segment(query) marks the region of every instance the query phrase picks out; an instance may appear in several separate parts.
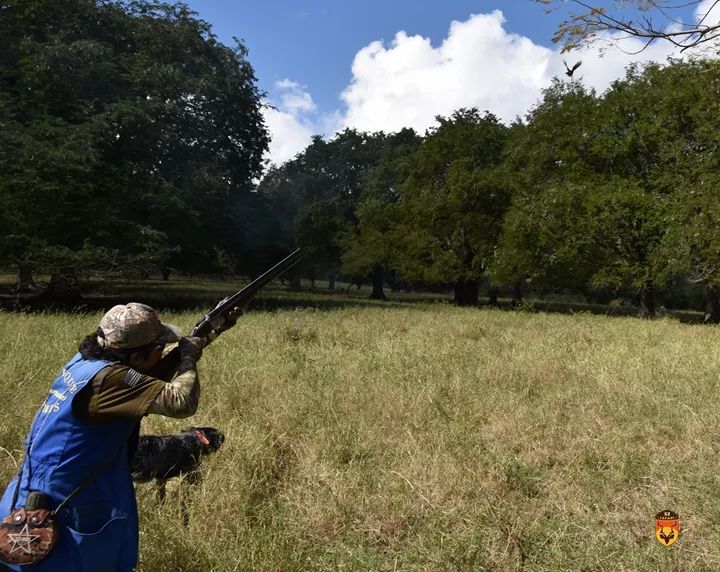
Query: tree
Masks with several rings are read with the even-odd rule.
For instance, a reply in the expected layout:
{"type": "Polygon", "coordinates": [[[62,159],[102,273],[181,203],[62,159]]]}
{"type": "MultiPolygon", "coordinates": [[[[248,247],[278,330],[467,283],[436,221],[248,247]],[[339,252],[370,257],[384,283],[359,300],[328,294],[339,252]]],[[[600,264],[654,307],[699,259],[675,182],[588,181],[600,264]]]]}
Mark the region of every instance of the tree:
{"type": "Polygon", "coordinates": [[[1,221],[9,229],[0,246],[0,257],[21,269],[66,270],[82,259],[87,268],[106,266],[106,256],[76,258],[79,252],[109,252],[117,267],[168,261],[183,269],[205,269],[231,252],[235,261],[248,245],[249,225],[258,206],[252,191],[253,180],[259,176],[268,140],[261,113],[261,95],[243,45],[222,46],[213,35],[208,24],[195,18],[186,6],[147,1],[43,0],[8,0],[0,5],[0,31],[7,45],[0,55],[0,118],[4,126],[0,156],[0,196],[10,208],[1,221]],[[149,249],[161,253],[160,260],[148,258],[149,249]],[[49,250],[56,254],[52,262],[41,253],[49,250]]]}
{"type": "Polygon", "coordinates": [[[705,322],[720,323],[720,207],[718,200],[720,185],[718,154],[720,150],[720,136],[714,125],[706,119],[720,113],[717,91],[720,87],[720,66],[713,60],[677,62],[662,71],[674,86],[682,85],[682,89],[668,90],[655,111],[657,120],[668,126],[672,135],[665,138],[662,149],[668,183],[673,188],[671,214],[664,247],[665,256],[674,273],[686,275],[691,282],[702,284],[706,293],[705,322]]]}
{"type": "Polygon", "coordinates": [[[612,178],[605,183],[595,188],[593,192],[588,194],[587,217],[586,221],[589,235],[598,246],[603,260],[589,281],[592,289],[608,288],[618,293],[629,286],[639,297],[639,317],[648,318],[655,316],[657,290],[667,280],[666,267],[659,250],[667,226],[668,196],[652,192],[640,182],[624,178],[612,178]]]}
{"type": "Polygon", "coordinates": [[[504,157],[505,178],[512,182],[512,203],[504,219],[499,247],[493,259],[490,274],[495,283],[510,285],[528,285],[538,289],[563,289],[585,290],[600,261],[597,246],[587,231],[586,196],[602,178],[598,173],[603,171],[595,159],[593,150],[600,120],[598,99],[594,92],[586,90],[580,83],[555,80],[544,92],[542,101],[528,113],[525,122],[518,122],[511,127],[504,157]]]}
{"type": "Polygon", "coordinates": [[[344,251],[342,255],[343,271],[347,276],[372,276],[373,289],[370,298],[375,299],[386,299],[384,292],[385,279],[398,255],[398,242],[395,237],[398,216],[397,203],[399,187],[409,173],[408,158],[422,140],[412,129],[404,129],[399,132],[386,137],[381,147],[379,164],[367,173],[363,182],[356,212],[357,224],[351,226],[349,230],[341,240],[344,251]]]}
{"type": "Polygon", "coordinates": [[[460,109],[447,118],[437,117],[438,126],[427,133],[425,139],[412,156],[408,176],[399,189],[398,207],[399,211],[398,240],[402,245],[402,254],[397,263],[398,272],[406,279],[432,284],[453,286],[457,305],[476,305],[478,301],[478,283],[489,264],[497,243],[502,219],[509,202],[509,195],[506,185],[496,172],[502,156],[507,129],[489,111],[482,115],[475,109],[460,109]]]}
{"type": "Polygon", "coordinates": [[[639,297],[641,316],[650,317],[655,313],[655,293],[673,275],[668,265],[665,235],[671,223],[674,185],[666,174],[670,156],[664,152],[669,142],[677,139],[676,125],[658,116],[658,102],[677,89],[676,77],[660,66],[652,65],[643,68],[629,66],[625,78],[615,82],[604,96],[596,100],[578,85],[555,83],[546,93],[542,104],[530,114],[524,144],[517,145],[516,167],[528,189],[517,192],[506,223],[499,263],[500,274],[512,272],[532,278],[549,278],[554,285],[576,287],[583,282],[592,290],[631,291],[639,297]]]}
{"type": "MultiPolygon", "coordinates": [[[[643,50],[656,40],[666,41],[683,50],[705,44],[715,45],[720,35],[720,22],[711,16],[711,12],[717,15],[720,0],[626,0],[614,3],[614,7],[610,10],[601,3],[588,0],[568,0],[571,4],[579,8],[580,12],[571,12],[568,18],[560,23],[552,41],[562,43],[562,52],[568,52],[579,47],[586,46],[602,39],[615,41],[630,38],[638,38],[644,42],[643,50]],[[693,23],[684,23],[690,7],[696,7],[700,12],[698,21],[693,23]]],[[[540,3],[556,7],[560,4],[558,0],[534,0],[540,3]]]]}
{"type": "Polygon", "coordinates": [[[654,317],[656,292],[670,277],[661,246],[669,224],[672,185],[666,177],[667,161],[663,154],[663,147],[667,140],[674,137],[672,126],[658,120],[656,104],[677,87],[663,67],[653,64],[642,68],[633,65],[627,68],[625,78],[615,82],[602,99],[599,112],[602,119],[593,150],[605,179],[588,198],[589,227],[593,232],[593,238],[605,254],[603,263],[590,282],[596,287],[610,287],[618,290],[624,285],[630,286],[639,297],[641,317],[654,317]]]}
{"type": "Polygon", "coordinates": [[[260,184],[259,193],[268,204],[276,220],[276,228],[284,243],[297,245],[312,250],[312,266],[306,267],[311,276],[321,273],[330,275],[331,281],[341,266],[342,238],[355,223],[355,213],[360,195],[361,183],[365,174],[377,164],[384,135],[380,133],[370,134],[347,129],[327,141],[317,135],[308,147],[293,159],[281,166],[272,168],[260,184]]]}
{"type": "Polygon", "coordinates": [[[667,249],[671,254],[669,260],[676,265],[678,271],[685,271],[691,282],[703,284],[705,294],[704,322],[709,323],[720,323],[720,205],[717,199],[720,186],[720,177],[711,171],[692,173],[683,174],[676,195],[675,209],[677,214],[668,232],[667,249]]]}

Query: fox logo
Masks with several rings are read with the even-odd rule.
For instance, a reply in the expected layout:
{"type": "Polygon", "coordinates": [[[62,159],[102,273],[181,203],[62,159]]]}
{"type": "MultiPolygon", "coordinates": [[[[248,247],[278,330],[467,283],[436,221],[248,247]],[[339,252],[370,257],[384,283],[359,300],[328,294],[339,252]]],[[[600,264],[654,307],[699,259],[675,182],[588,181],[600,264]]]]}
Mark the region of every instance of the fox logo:
{"type": "Polygon", "coordinates": [[[658,541],[665,546],[669,546],[676,542],[679,536],[680,529],[679,520],[679,516],[671,510],[666,510],[658,513],[655,518],[655,536],[658,541]]]}

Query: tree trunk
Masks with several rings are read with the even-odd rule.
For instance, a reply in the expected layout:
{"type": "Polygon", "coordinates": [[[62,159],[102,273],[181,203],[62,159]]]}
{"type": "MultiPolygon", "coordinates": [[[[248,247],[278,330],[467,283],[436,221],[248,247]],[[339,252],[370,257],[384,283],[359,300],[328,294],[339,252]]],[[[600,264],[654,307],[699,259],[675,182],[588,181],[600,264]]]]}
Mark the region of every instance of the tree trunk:
{"type": "Polygon", "coordinates": [[[515,282],[513,289],[513,294],[512,305],[513,307],[517,306],[521,304],[523,300],[523,290],[521,282],[515,282]]]}
{"type": "Polygon", "coordinates": [[[329,274],[328,281],[328,290],[332,290],[331,291],[335,290],[336,284],[336,275],[334,272],[329,274]]]}
{"type": "Polygon", "coordinates": [[[478,281],[466,281],[462,280],[455,283],[454,288],[454,303],[459,306],[478,306],[478,281]]]}
{"type": "Polygon", "coordinates": [[[18,264],[18,275],[17,292],[22,293],[35,291],[39,288],[35,283],[32,276],[32,267],[25,264],[18,264]]]}
{"type": "Polygon", "coordinates": [[[291,277],[290,284],[290,289],[296,291],[300,290],[301,288],[301,280],[299,275],[298,275],[291,277]]]}
{"type": "Polygon", "coordinates": [[[705,284],[705,293],[706,297],[705,308],[704,323],[720,323],[720,286],[713,284],[705,284]]]}
{"type": "Polygon", "coordinates": [[[640,307],[638,316],[645,319],[650,319],[655,317],[655,294],[653,286],[650,284],[645,284],[640,291],[640,307]]]}
{"type": "Polygon", "coordinates": [[[493,285],[491,285],[488,295],[489,297],[489,305],[496,307],[499,306],[498,300],[498,296],[499,290],[497,286],[493,285]]]}
{"type": "Polygon", "coordinates": [[[161,271],[162,279],[164,281],[169,281],[170,276],[171,272],[171,268],[163,267],[159,270],[161,271]]]}
{"type": "Polygon", "coordinates": [[[372,277],[372,281],[373,289],[369,299],[386,300],[387,299],[384,293],[384,269],[380,266],[376,266],[373,271],[372,277]]]}

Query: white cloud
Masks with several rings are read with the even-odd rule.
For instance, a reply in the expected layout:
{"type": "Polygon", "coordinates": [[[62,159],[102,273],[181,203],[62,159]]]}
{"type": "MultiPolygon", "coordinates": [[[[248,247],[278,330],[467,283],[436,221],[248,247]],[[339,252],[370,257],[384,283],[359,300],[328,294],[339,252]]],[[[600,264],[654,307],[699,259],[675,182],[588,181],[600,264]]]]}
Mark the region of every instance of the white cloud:
{"type": "Polygon", "coordinates": [[[267,158],[273,163],[280,164],[292,158],[310,144],[312,136],[317,133],[315,123],[316,106],[305,86],[287,79],[275,82],[275,90],[278,95],[269,102],[273,106],[264,108],[264,119],[271,137],[267,158]]]}
{"type": "MultiPolygon", "coordinates": [[[[442,44],[434,48],[429,39],[398,32],[389,47],[375,41],[359,51],[355,57],[352,68],[353,79],[341,96],[347,107],[344,125],[364,130],[395,131],[403,127],[412,127],[421,132],[433,124],[436,115],[448,116],[460,107],[475,107],[493,112],[506,123],[523,114],[541,98],[541,90],[549,85],[553,76],[565,77],[564,58],[572,66],[578,59],[584,62],[574,75],[601,92],[624,73],[625,66],[634,61],[664,61],[671,51],[667,46],[656,44],[636,56],[609,48],[601,58],[601,46],[578,51],[564,57],[558,51],[534,43],[530,39],[505,31],[503,12],[496,10],[488,14],[473,15],[464,22],[453,21],[442,44]]],[[[638,51],[643,45],[635,41],[623,41],[622,46],[626,52],[638,51]]]]}
{"type": "Polygon", "coordinates": [[[284,80],[276,82],[276,88],[281,91],[281,104],[282,108],[289,112],[294,114],[302,112],[312,112],[316,110],[316,106],[310,94],[306,91],[306,87],[298,83],[285,78],[284,80]]]}
{"type": "Polygon", "coordinates": [[[448,115],[460,107],[476,107],[490,110],[504,120],[512,120],[515,115],[528,107],[536,100],[539,90],[549,82],[548,67],[552,52],[547,48],[533,44],[529,39],[506,32],[502,27],[504,19],[500,10],[488,14],[474,15],[464,22],[452,22],[447,38],[437,47],[433,47],[430,40],[417,35],[409,36],[404,32],[398,32],[390,46],[386,47],[380,42],[374,42],[358,52],[352,65],[353,79],[341,96],[347,107],[346,124],[359,129],[394,131],[404,127],[412,127],[421,132],[434,122],[435,115],[448,115]]]}

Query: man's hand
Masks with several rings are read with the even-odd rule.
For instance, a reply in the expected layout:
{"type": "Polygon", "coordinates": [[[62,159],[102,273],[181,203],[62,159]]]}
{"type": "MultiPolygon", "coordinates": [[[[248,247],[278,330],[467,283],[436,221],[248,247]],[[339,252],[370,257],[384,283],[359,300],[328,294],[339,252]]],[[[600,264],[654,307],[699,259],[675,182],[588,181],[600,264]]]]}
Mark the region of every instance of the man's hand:
{"type": "Polygon", "coordinates": [[[202,351],[207,344],[207,339],[199,337],[188,336],[181,338],[178,345],[182,361],[188,359],[197,362],[202,355],[202,351]]]}

